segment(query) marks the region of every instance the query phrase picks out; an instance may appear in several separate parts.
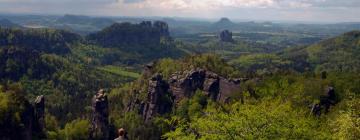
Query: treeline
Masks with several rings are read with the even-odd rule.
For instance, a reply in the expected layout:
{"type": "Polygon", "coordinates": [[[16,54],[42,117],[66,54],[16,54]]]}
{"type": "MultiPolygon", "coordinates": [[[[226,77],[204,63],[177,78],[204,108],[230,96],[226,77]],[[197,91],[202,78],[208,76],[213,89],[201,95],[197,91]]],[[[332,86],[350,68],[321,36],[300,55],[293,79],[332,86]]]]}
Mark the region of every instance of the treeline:
{"type": "Polygon", "coordinates": [[[24,30],[16,29],[0,28],[0,46],[14,46],[25,47],[30,50],[48,53],[61,54],[65,54],[70,52],[69,44],[80,41],[81,40],[81,36],[68,32],[62,30],[46,29],[30,29],[24,30]]]}

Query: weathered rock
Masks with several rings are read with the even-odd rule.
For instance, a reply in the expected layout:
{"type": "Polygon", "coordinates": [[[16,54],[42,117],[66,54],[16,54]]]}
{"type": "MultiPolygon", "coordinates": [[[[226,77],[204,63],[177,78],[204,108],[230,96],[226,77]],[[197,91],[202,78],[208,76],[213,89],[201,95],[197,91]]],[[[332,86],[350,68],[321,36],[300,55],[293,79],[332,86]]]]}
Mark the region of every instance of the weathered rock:
{"type": "Polygon", "coordinates": [[[95,139],[108,140],[109,138],[109,122],[108,118],[109,114],[108,101],[107,95],[103,92],[105,91],[101,89],[93,98],[92,101],[92,109],[93,111],[91,123],[90,134],[89,139],[95,139]]]}
{"type": "Polygon", "coordinates": [[[189,72],[185,72],[184,76],[178,73],[173,75],[170,79],[170,88],[172,93],[175,98],[175,101],[178,102],[182,99],[186,97],[192,97],[196,90],[200,90],[204,92],[210,98],[214,100],[214,101],[218,101],[225,102],[232,94],[236,92],[240,92],[240,84],[242,80],[240,79],[233,80],[229,80],[220,76],[219,76],[215,73],[208,71],[206,71],[201,69],[199,70],[193,70],[189,72]]]}
{"type": "Polygon", "coordinates": [[[150,77],[152,73],[154,65],[154,62],[150,62],[152,63],[149,63],[144,66],[143,75],[146,77],[150,77]]]}
{"type": "Polygon", "coordinates": [[[232,32],[229,31],[229,30],[225,30],[221,32],[219,36],[220,37],[220,41],[225,42],[233,42],[234,41],[232,37],[232,32]]]}
{"type": "Polygon", "coordinates": [[[162,21],[155,21],[153,25],[153,26],[159,30],[160,31],[160,35],[164,37],[170,37],[169,28],[167,23],[162,21]]]}
{"type": "Polygon", "coordinates": [[[175,98],[176,103],[177,102],[185,97],[191,97],[195,92],[195,91],[199,89],[202,91],[206,76],[206,71],[204,70],[193,70],[189,72],[185,72],[184,76],[180,74],[175,74],[171,77],[170,82],[170,86],[172,93],[175,98]]]}
{"type": "Polygon", "coordinates": [[[241,82],[237,80],[234,80],[222,78],[220,80],[220,91],[219,96],[217,100],[221,102],[228,102],[230,99],[231,95],[237,92],[240,92],[241,89],[240,84],[241,82]]]}
{"type": "Polygon", "coordinates": [[[169,93],[169,86],[167,82],[163,80],[161,75],[160,74],[156,74],[150,79],[149,84],[147,98],[146,102],[144,103],[142,108],[143,112],[142,114],[145,121],[146,122],[148,121],[156,115],[159,114],[164,114],[171,111],[172,105],[172,98],[169,93]]]}
{"type": "Polygon", "coordinates": [[[213,100],[217,100],[220,90],[220,78],[216,73],[210,72],[206,72],[206,76],[203,84],[203,89],[207,96],[211,98],[213,100]]]}
{"type": "Polygon", "coordinates": [[[44,130],[45,126],[45,97],[42,95],[37,97],[34,103],[34,114],[35,122],[33,126],[33,130],[37,137],[41,138],[45,138],[45,134],[44,130]]]}
{"type": "MultiPolygon", "coordinates": [[[[240,92],[240,83],[248,79],[236,79],[230,80],[220,76],[213,72],[200,69],[185,71],[181,73],[179,72],[175,73],[170,77],[169,81],[165,81],[160,74],[156,74],[152,76],[148,82],[147,99],[142,101],[137,98],[130,102],[127,106],[127,111],[135,111],[142,115],[146,123],[154,117],[154,116],[164,114],[170,112],[174,105],[175,105],[185,98],[190,98],[194,95],[197,90],[199,90],[206,94],[208,97],[214,101],[226,102],[235,93],[240,92]]],[[[149,75],[153,65],[147,65],[145,69],[150,69],[144,71],[149,71],[149,75]]]]}

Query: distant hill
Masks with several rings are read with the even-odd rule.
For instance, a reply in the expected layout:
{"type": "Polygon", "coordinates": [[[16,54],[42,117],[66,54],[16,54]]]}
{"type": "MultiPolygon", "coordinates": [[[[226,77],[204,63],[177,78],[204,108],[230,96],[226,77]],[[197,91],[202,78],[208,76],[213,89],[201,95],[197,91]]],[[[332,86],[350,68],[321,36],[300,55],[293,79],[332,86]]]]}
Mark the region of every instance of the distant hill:
{"type": "Polygon", "coordinates": [[[299,72],[314,71],[318,73],[325,71],[328,72],[360,72],[360,31],[353,31],[351,32],[345,33],[336,37],[325,40],[312,45],[307,46],[291,47],[276,53],[260,53],[245,55],[240,55],[240,57],[236,59],[233,59],[230,63],[235,66],[244,71],[251,72],[256,72],[261,74],[268,73],[273,73],[279,71],[295,70],[299,72]]]}
{"type": "MultiPolygon", "coordinates": [[[[306,61],[310,65],[312,69],[319,72],[324,71],[337,71],[341,72],[348,71],[359,71],[360,65],[360,31],[351,31],[353,32],[348,32],[339,36],[325,40],[313,45],[306,47],[297,47],[289,49],[283,52],[283,56],[287,59],[297,62],[293,64],[299,64],[301,61],[304,65],[306,61]]],[[[303,67],[302,65],[297,67],[303,67]]]]}
{"type": "Polygon", "coordinates": [[[234,28],[234,27],[237,25],[230,20],[231,19],[225,18],[221,18],[219,21],[215,22],[212,26],[212,28],[219,29],[219,30],[230,29],[234,28]]]}
{"type": "Polygon", "coordinates": [[[73,33],[61,30],[47,29],[30,29],[26,30],[14,29],[13,28],[9,29],[5,28],[6,29],[0,29],[0,47],[5,46],[15,46],[24,47],[31,50],[41,52],[60,54],[65,54],[70,52],[70,44],[81,40],[81,36],[78,35],[73,33]]]}
{"type": "Polygon", "coordinates": [[[125,23],[116,23],[110,26],[105,28],[101,31],[91,34],[86,37],[88,41],[94,44],[101,46],[105,48],[115,48],[127,53],[142,58],[138,60],[150,61],[158,58],[169,57],[180,57],[185,53],[176,47],[169,34],[169,31],[167,23],[160,21],[151,22],[149,21],[145,21],[139,24],[125,23]]]}
{"type": "Polygon", "coordinates": [[[80,24],[96,26],[96,27],[103,28],[107,26],[109,26],[114,23],[114,21],[110,19],[106,18],[102,18],[92,17],[84,16],[70,15],[66,15],[62,17],[56,20],[58,21],[55,22],[59,23],[68,24],[80,24]]]}
{"type": "Polygon", "coordinates": [[[0,27],[7,28],[24,28],[22,26],[14,23],[7,19],[0,19],[0,27]]]}
{"type": "Polygon", "coordinates": [[[110,26],[103,29],[103,30],[93,34],[88,35],[88,39],[98,43],[104,46],[105,47],[116,47],[125,46],[144,45],[148,46],[153,45],[160,45],[162,39],[169,39],[169,34],[168,27],[167,23],[158,21],[157,21],[152,24],[152,22],[143,22],[139,24],[125,23],[116,23],[110,26]]]}
{"type": "Polygon", "coordinates": [[[115,23],[116,22],[111,19],[106,18],[90,17],[86,16],[70,15],[65,15],[65,16],[58,18],[55,22],[54,26],[57,28],[71,30],[78,33],[83,34],[87,34],[93,32],[99,31],[102,29],[115,23]]]}

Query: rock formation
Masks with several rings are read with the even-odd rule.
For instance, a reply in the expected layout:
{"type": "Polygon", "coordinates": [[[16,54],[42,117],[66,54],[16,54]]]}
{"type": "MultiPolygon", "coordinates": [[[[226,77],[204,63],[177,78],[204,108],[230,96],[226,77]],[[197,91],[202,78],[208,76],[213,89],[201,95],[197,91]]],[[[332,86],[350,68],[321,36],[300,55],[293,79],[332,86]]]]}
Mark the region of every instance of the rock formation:
{"type": "Polygon", "coordinates": [[[42,95],[37,97],[34,103],[34,116],[35,122],[33,128],[34,133],[38,135],[39,138],[45,138],[45,134],[44,130],[45,126],[45,97],[42,95]]]}
{"type": "Polygon", "coordinates": [[[183,73],[185,74],[176,73],[172,75],[170,80],[170,84],[171,92],[175,98],[176,103],[185,97],[190,97],[194,94],[196,90],[201,89],[203,89],[203,85],[205,80],[206,75],[206,71],[204,70],[193,70],[191,71],[183,73]]]}
{"type": "Polygon", "coordinates": [[[110,26],[105,28],[101,31],[87,35],[87,39],[91,42],[99,44],[105,47],[123,47],[124,45],[129,46],[135,47],[140,46],[144,47],[145,46],[149,46],[160,45],[164,41],[171,41],[168,24],[164,22],[160,21],[156,21],[152,23],[151,21],[144,21],[138,24],[126,23],[128,22],[120,23],[115,23],[110,26]]]}
{"type": "MultiPolygon", "coordinates": [[[[168,81],[164,80],[160,74],[154,74],[148,82],[147,98],[143,101],[136,99],[130,102],[127,106],[127,111],[135,111],[142,115],[145,121],[146,122],[150,120],[156,115],[164,114],[170,112],[174,105],[175,105],[185,98],[190,98],[194,95],[197,90],[199,90],[206,94],[208,97],[214,101],[217,101],[225,103],[229,101],[231,97],[234,93],[240,93],[241,89],[240,84],[249,79],[229,79],[222,77],[217,74],[213,72],[202,69],[196,69],[188,71],[180,72],[173,73],[168,81]]],[[[153,66],[154,65],[150,64],[145,66],[144,74],[148,76],[145,77],[150,77],[152,70],[153,66]]]]}
{"type": "Polygon", "coordinates": [[[233,80],[222,77],[213,72],[200,69],[201,70],[194,70],[189,72],[185,72],[184,76],[180,74],[173,74],[170,80],[170,86],[173,97],[174,95],[176,103],[185,97],[192,97],[196,90],[200,90],[204,92],[210,98],[216,101],[224,102],[229,99],[231,95],[235,92],[240,92],[240,83],[246,80],[242,79],[233,80]]]}
{"type": "Polygon", "coordinates": [[[149,82],[147,101],[143,105],[142,109],[140,109],[144,112],[142,114],[145,121],[147,121],[157,114],[163,114],[171,111],[172,101],[171,97],[169,93],[169,86],[167,82],[163,80],[161,75],[159,74],[155,74],[151,79],[149,82]]]}
{"type": "Polygon", "coordinates": [[[153,24],[153,26],[159,30],[160,32],[160,36],[166,37],[170,37],[169,28],[167,23],[162,21],[155,21],[153,24]]]}
{"type": "Polygon", "coordinates": [[[109,138],[109,122],[108,118],[109,114],[108,101],[107,95],[104,92],[104,90],[100,89],[97,94],[93,97],[92,102],[92,109],[93,111],[91,123],[90,134],[89,139],[93,139],[108,140],[109,138]]]}
{"type": "Polygon", "coordinates": [[[220,37],[220,41],[223,42],[233,42],[234,41],[232,37],[232,32],[229,31],[229,30],[225,30],[221,32],[219,36],[220,37]]]}

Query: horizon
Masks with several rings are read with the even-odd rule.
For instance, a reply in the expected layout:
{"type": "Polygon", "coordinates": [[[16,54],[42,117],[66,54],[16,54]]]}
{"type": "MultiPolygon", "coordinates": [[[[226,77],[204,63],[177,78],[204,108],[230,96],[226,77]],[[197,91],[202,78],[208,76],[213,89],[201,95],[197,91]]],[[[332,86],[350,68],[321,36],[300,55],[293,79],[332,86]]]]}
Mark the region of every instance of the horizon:
{"type": "Polygon", "coordinates": [[[7,14],[34,15],[64,15],[68,14],[73,15],[78,15],[102,17],[116,17],[149,18],[153,17],[195,19],[211,21],[217,20],[224,16],[234,21],[282,21],[289,22],[312,23],[331,23],[354,22],[360,22],[360,9],[360,1],[354,0],[346,0],[342,1],[332,0],[200,0],[196,1],[182,0],[94,0],[80,0],[76,1],[66,0],[61,1],[50,0],[46,1],[40,0],[0,0],[0,14],[7,14]]]}
{"type": "Polygon", "coordinates": [[[212,22],[216,22],[223,18],[227,18],[231,21],[235,23],[252,22],[260,23],[263,22],[269,22],[281,24],[320,24],[318,25],[325,24],[332,24],[353,23],[360,23],[360,19],[359,21],[312,21],[292,20],[275,20],[245,19],[240,19],[221,16],[212,18],[192,17],[171,16],[118,16],[98,15],[74,14],[73,13],[57,14],[46,14],[26,13],[6,13],[0,12],[0,20],[3,19],[8,19],[6,18],[1,18],[1,16],[44,16],[63,17],[67,15],[74,16],[82,16],[92,18],[110,18],[108,19],[115,18],[125,18],[136,19],[153,20],[172,19],[178,21],[182,21],[203,22],[207,22],[211,23],[212,22]]]}

